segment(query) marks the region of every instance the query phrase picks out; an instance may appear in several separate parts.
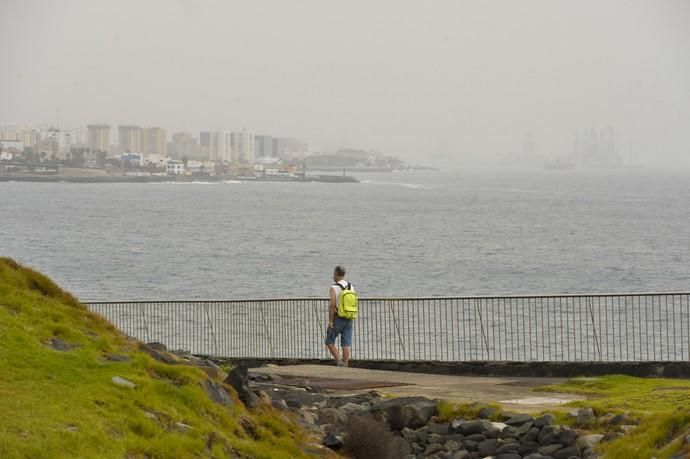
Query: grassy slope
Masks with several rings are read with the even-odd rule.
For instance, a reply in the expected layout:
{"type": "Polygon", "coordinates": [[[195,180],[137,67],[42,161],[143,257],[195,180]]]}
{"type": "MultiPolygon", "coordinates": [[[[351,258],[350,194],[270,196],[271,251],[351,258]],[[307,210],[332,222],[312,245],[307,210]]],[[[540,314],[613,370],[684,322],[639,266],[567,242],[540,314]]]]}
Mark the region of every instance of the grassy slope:
{"type": "Polygon", "coordinates": [[[132,458],[139,457],[243,457],[288,458],[305,456],[300,445],[303,439],[297,428],[267,407],[261,412],[248,412],[237,400],[231,408],[212,403],[199,383],[208,377],[202,370],[182,365],[166,365],[137,350],[137,344],[124,336],[105,320],[93,314],[44,276],[18,265],[10,259],[0,258],[0,414],[0,458],[25,457],[39,458],[74,457],[132,458]],[[55,336],[80,347],[66,352],[55,351],[45,343],[55,336]],[[135,390],[113,385],[111,378],[116,375],[137,383],[135,390]],[[108,353],[126,355],[131,360],[123,362],[108,361],[103,356],[108,353]],[[175,426],[178,422],[192,426],[187,432],[175,426]]]}
{"type": "Polygon", "coordinates": [[[638,378],[626,376],[609,376],[596,378],[576,378],[559,385],[538,389],[589,395],[589,400],[571,403],[571,406],[591,406],[597,415],[612,413],[626,412],[640,421],[639,427],[620,440],[601,445],[600,452],[604,453],[604,458],[623,459],[647,459],[654,457],[661,459],[668,458],[679,452],[683,446],[683,438],[690,433],[690,381],[686,380],[651,378],[638,378]]]}

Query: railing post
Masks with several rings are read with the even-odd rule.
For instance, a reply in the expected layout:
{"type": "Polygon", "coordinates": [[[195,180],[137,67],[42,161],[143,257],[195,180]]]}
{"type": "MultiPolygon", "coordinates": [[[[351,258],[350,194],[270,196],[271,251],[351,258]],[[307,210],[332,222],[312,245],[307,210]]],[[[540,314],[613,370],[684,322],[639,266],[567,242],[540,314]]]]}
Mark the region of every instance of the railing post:
{"type": "Polygon", "coordinates": [[[388,301],[391,314],[392,315],[395,328],[397,334],[400,347],[401,348],[403,352],[403,356],[407,355],[406,354],[406,349],[403,342],[398,321],[393,308],[392,301],[388,301]]]}
{"type": "Polygon", "coordinates": [[[482,314],[479,305],[479,299],[475,299],[475,308],[479,318],[482,336],[486,351],[487,355],[487,360],[490,360],[490,355],[488,339],[484,326],[482,314]]]}
{"type": "Polygon", "coordinates": [[[218,345],[211,320],[209,315],[208,308],[208,304],[204,304],[204,309],[207,320],[212,338],[213,339],[216,356],[218,356],[218,345]]]}

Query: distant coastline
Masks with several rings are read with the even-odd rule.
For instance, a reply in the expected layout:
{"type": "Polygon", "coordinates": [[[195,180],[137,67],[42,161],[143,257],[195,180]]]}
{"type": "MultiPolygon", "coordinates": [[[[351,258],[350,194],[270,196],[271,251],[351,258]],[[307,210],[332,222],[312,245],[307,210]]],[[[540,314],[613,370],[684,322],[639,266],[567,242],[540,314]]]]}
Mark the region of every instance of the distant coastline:
{"type": "Polygon", "coordinates": [[[42,175],[18,174],[0,174],[0,182],[10,182],[65,183],[168,183],[172,182],[181,183],[221,183],[231,181],[264,182],[297,182],[301,183],[310,182],[339,183],[359,183],[359,180],[352,176],[320,175],[301,177],[264,177],[242,176],[196,176],[162,175],[131,176],[123,175],[85,176],[42,175]]]}

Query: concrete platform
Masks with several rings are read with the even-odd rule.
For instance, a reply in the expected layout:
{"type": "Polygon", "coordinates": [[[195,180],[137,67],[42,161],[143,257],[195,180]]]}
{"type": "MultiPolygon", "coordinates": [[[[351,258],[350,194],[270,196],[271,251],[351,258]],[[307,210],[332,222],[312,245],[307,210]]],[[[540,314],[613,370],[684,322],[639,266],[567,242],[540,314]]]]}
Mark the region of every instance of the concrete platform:
{"type": "Polygon", "coordinates": [[[292,380],[296,378],[305,379],[313,386],[319,386],[319,380],[328,381],[323,388],[331,391],[351,394],[361,392],[375,386],[382,393],[392,396],[424,396],[429,398],[446,400],[458,403],[463,402],[498,403],[506,410],[524,412],[537,412],[552,409],[570,401],[583,399],[580,395],[533,391],[535,387],[563,382],[562,378],[523,378],[459,376],[438,375],[338,367],[331,365],[307,365],[279,366],[271,365],[248,370],[254,374],[269,374],[292,380]],[[333,380],[342,382],[333,385],[333,380]]]}

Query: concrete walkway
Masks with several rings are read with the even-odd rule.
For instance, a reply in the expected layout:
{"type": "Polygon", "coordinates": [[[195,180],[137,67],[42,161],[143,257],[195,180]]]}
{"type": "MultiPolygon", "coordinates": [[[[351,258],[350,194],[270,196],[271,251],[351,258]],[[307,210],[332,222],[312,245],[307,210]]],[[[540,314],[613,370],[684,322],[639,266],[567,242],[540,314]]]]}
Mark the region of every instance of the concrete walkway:
{"type": "Polygon", "coordinates": [[[335,392],[354,393],[365,391],[370,389],[347,389],[347,381],[351,381],[353,387],[362,386],[366,382],[371,382],[378,391],[391,396],[424,396],[429,398],[446,400],[458,403],[463,402],[498,403],[505,409],[510,411],[533,412],[548,410],[567,402],[583,399],[579,395],[533,391],[535,387],[563,382],[563,379],[549,378],[520,378],[452,376],[337,367],[329,365],[312,365],[272,366],[249,369],[252,374],[267,374],[289,379],[300,378],[305,379],[313,386],[318,386],[320,381],[344,380],[340,387],[346,387],[335,392]]]}

